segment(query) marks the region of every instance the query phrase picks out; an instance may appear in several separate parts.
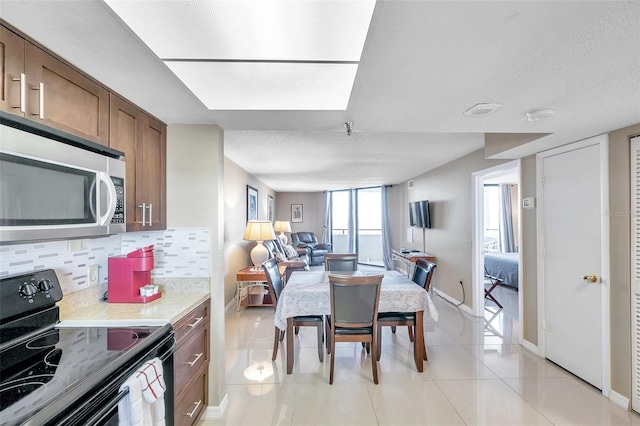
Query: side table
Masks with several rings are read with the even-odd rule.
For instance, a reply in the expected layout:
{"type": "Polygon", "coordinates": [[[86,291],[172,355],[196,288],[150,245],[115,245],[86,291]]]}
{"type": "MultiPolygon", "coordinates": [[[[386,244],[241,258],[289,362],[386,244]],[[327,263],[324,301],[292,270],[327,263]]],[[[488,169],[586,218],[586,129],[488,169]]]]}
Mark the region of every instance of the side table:
{"type": "Polygon", "coordinates": [[[394,261],[399,261],[404,264],[407,268],[407,275],[410,279],[417,259],[424,259],[431,262],[435,262],[435,257],[431,254],[426,253],[417,251],[405,250],[391,249],[392,259],[394,261]]]}
{"type": "MultiPolygon", "coordinates": [[[[265,273],[262,269],[257,270],[253,267],[246,267],[237,272],[236,277],[237,282],[236,293],[237,310],[239,311],[240,306],[273,306],[273,305],[269,296],[259,300],[260,303],[252,303],[251,297],[251,289],[258,286],[264,290],[266,286],[267,281],[265,273]]],[[[286,265],[279,265],[279,272],[282,277],[286,270],[286,265]]]]}

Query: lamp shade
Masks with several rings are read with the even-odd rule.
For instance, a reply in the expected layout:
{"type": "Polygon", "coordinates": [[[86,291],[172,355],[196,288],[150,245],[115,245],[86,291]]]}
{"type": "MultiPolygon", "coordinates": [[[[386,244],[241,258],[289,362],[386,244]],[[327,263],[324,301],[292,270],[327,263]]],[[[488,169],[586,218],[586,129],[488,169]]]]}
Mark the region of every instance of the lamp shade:
{"type": "Polygon", "coordinates": [[[244,240],[253,241],[262,241],[275,239],[276,237],[274,230],[270,221],[248,221],[246,227],[245,232],[243,238],[244,240]]]}
{"type": "Polygon", "coordinates": [[[289,221],[276,221],[274,227],[274,231],[279,232],[281,233],[278,236],[283,245],[287,245],[287,236],[283,233],[288,232],[292,232],[291,228],[290,223],[289,221]]]}
{"type": "Polygon", "coordinates": [[[268,259],[269,255],[267,248],[262,243],[263,241],[276,239],[276,236],[270,221],[248,221],[243,238],[245,240],[257,242],[255,246],[251,251],[251,259],[255,267],[258,268],[268,259]]]}
{"type": "Polygon", "coordinates": [[[274,231],[277,232],[292,232],[291,226],[289,221],[276,221],[274,225],[274,231]]]}

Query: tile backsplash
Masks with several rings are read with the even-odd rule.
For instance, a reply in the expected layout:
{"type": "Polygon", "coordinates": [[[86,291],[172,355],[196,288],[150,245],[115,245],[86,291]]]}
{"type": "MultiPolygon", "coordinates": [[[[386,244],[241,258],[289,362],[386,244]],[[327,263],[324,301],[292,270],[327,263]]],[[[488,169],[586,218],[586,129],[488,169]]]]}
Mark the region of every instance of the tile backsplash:
{"type": "Polygon", "coordinates": [[[187,229],[170,229],[163,231],[156,231],[127,233],[101,238],[80,240],[79,249],[71,252],[69,241],[52,241],[0,246],[0,277],[42,269],[55,269],[65,294],[89,288],[87,281],[87,266],[99,265],[99,285],[106,284],[108,277],[108,257],[125,254],[142,247],[154,244],[154,267],[151,278],[210,277],[210,252],[211,230],[207,228],[189,228],[187,229]]]}

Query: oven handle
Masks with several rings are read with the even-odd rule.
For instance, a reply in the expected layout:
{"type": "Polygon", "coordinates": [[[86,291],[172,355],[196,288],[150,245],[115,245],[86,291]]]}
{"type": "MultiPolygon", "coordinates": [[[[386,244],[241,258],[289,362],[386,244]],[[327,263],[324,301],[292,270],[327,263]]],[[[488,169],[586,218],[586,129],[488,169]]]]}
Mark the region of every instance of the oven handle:
{"type": "Polygon", "coordinates": [[[106,418],[122,399],[127,396],[130,388],[126,387],[118,393],[118,395],[89,419],[87,420],[86,424],[97,424],[106,418]]]}

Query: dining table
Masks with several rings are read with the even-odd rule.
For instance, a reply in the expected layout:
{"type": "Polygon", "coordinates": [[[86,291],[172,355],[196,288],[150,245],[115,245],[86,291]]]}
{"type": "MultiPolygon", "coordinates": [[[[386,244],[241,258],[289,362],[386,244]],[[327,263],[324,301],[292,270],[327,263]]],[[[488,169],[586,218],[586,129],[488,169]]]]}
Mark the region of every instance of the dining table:
{"type": "MultiPolygon", "coordinates": [[[[292,374],[294,362],[293,335],[293,318],[298,316],[321,315],[331,315],[329,276],[331,271],[296,271],[292,273],[278,299],[274,320],[275,327],[286,331],[286,344],[287,374],[292,374]]],[[[378,312],[415,312],[415,319],[414,358],[417,370],[423,373],[424,326],[423,326],[424,314],[425,310],[433,320],[438,321],[438,313],[428,292],[398,271],[392,270],[377,272],[362,271],[348,272],[341,271],[334,274],[342,275],[383,275],[378,312]]]]}

